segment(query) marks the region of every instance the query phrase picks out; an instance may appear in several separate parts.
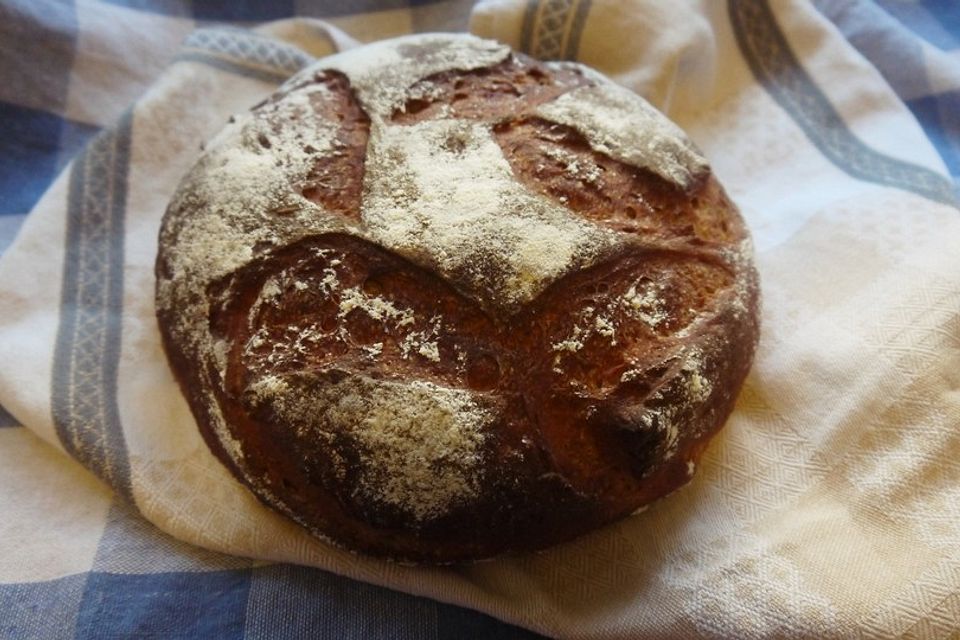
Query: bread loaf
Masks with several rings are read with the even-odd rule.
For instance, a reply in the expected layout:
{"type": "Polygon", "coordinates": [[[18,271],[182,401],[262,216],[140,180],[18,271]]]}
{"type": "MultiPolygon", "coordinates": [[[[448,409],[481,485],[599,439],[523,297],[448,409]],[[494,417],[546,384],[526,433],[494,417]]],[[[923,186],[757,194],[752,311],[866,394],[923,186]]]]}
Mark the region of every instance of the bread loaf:
{"type": "Polygon", "coordinates": [[[163,219],[156,267],[158,320],[171,367],[212,452],[260,499],[318,536],[350,549],[404,561],[446,563],[543,548],[624,517],[688,482],[708,441],[726,421],[750,365],[758,335],[758,287],[748,230],[706,162],[682,131],[639,97],[579,64],[537,61],[473,36],[434,34],[385,41],[323,59],[222,130],[180,185],[163,219]]]}

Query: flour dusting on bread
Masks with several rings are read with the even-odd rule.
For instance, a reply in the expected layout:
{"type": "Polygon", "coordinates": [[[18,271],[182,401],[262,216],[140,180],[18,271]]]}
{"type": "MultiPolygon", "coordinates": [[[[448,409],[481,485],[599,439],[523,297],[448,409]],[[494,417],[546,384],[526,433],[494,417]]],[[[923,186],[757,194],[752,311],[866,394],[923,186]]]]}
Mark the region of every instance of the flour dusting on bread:
{"type": "Polygon", "coordinates": [[[517,181],[487,125],[463,120],[433,120],[413,125],[384,127],[372,135],[366,176],[363,220],[371,237],[384,246],[427,264],[452,280],[461,279],[472,294],[492,307],[512,307],[533,299],[548,284],[573,267],[589,264],[602,248],[614,242],[613,234],[570,214],[567,210],[524,188],[517,181]]]}
{"type": "Polygon", "coordinates": [[[299,388],[296,380],[292,383],[271,374],[252,384],[250,390],[258,405],[269,404],[280,418],[297,430],[302,438],[328,437],[335,434],[355,439],[360,458],[355,492],[401,510],[419,521],[440,516],[451,507],[476,493],[484,440],[484,427],[492,416],[468,391],[446,388],[427,382],[398,383],[353,376],[339,382],[299,388]]]}
{"type": "Polygon", "coordinates": [[[578,88],[538,107],[537,113],[545,119],[576,128],[586,136],[594,149],[629,164],[651,170],[665,179],[687,189],[708,170],[707,162],[679,128],[640,97],[624,88],[607,81],[591,86],[578,88]]]}

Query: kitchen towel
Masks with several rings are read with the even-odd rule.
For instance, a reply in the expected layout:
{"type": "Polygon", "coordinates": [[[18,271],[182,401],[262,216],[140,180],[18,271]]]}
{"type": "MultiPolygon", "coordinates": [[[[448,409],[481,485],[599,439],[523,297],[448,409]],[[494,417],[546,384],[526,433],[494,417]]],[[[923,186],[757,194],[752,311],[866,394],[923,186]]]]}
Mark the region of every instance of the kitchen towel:
{"type": "Polygon", "coordinates": [[[547,0],[538,3],[489,0],[474,7],[470,30],[543,58],[575,58],[598,68],[653,103],[686,129],[708,158],[753,231],[763,292],[763,333],[757,359],[729,424],[709,449],[691,485],[643,513],[547,552],[455,568],[405,567],[356,556],[316,541],[254,500],[208,453],[167,367],[154,318],[152,273],[159,220],[179,179],[228,117],[249,107],[313,59],[356,43],[330,24],[304,20],[275,23],[255,32],[230,28],[196,30],[143,96],[69,164],[34,208],[0,263],[0,402],[21,424],[86,467],[158,528],[187,543],[225,554],[319,567],[355,579],[480,610],[544,634],[582,638],[695,637],[948,637],[960,627],[960,235],[955,186],[940,155],[878,67],[839,31],[858,3],[833,22],[809,3],[780,1],[691,2],[547,0]]]}

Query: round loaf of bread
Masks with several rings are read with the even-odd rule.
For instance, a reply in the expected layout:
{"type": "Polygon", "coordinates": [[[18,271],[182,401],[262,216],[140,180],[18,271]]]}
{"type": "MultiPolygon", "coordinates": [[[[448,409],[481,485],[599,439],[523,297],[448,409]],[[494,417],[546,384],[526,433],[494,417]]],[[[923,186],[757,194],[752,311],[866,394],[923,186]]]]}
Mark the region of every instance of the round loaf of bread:
{"type": "Polygon", "coordinates": [[[688,482],[708,441],[726,421],[751,362],[758,336],[758,288],[748,231],[706,162],[681,130],[639,97],[580,64],[535,61],[497,43],[465,35],[435,34],[398,38],[324,58],[222,130],[180,185],[163,219],[156,266],[158,322],[173,371],[212,452],[263,502],[338,546],[398,560],[433,563],[457,562],[546,547],[626,516],[688,482]]]}

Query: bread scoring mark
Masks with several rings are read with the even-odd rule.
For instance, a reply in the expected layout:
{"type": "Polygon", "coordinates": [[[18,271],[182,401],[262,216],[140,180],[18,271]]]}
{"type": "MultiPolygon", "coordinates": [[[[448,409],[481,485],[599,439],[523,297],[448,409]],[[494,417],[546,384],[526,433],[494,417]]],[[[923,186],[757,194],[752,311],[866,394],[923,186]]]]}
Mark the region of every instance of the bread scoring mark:
{"type": "MultiPolygon", "coordinates": [[[[345,419],[353,415],[346,411],[347,382],[325,382],[295,391],[322,405],[339,405],[343,411],[328,414],[306,411],[295,417],[293,411],[305,407],[303,398],[289,399],[287,404],[273,402],[290,392],[290,381],[325,375],[336,367],[354,368],[347,378],[364,378],[348,407],[373,413],[355,415],[357,421],[382,430],[351,433],[348,443],[322,438],[338,462],[341,480],[354,486],[355,477],[346,475],[343,461],[358,457],[366,489],[351,500],[356,510],[373,499],[397,511],[398,527],[433,519],[467,498],[475,484],[467,463],[475,455],[467,451],[458,459],[454,429],[468,425],[444,420],[452,413],[462,418],[471,413],[472,392],[441,385],[445,377],[466,382],[456,376],[457,364],[449,354],[447,366],[440,362],[440,339],[449,339],[440,313],[423,313],[429,303],[441,303],[444,309],[450,309],[435,283],[410,284],[418,268],[373,246],[345,235],[300,241],[298,245],[251,262],[236,277],[251,285],[240,289],[227,285],[221,288],[231,298],[212,319],[213,327],[241,326],[232,349],[240,358],[224,376],[230,397],[249,397],[251,411],[260,411],[269,404],[284,420],[296,418],[303,429],[321,429],[323,420],[345,419]],[[415,453],[423,448],[423,434],[442,428],[433,447],[444,445],[446,453],[427,462],[443,483],[432,488],[434,499],[404,506],[403,496],[423,489],[428,467],[415,453]],[[434,381],[420,379],[414,384],[370,378],[361,370],[379,377],[380,361],[395,363],[416,357],[421,364],[409,364],[406,376],[422,377],[424,362],[432,367],[434,381]],[[394,451],[385,457],[374,449],[388,435],[394,451]],[[449,402],[429,407],[423,402],[443,395],[449,402]],[[385,485],[384,494],[376,498],[372,493],[377,485],[385,485]],[[409,284],[400,285],[390,277],[393,272],[409,284]],[[404,437],[411,453],[404,453],[404,437]],[[412,298],[396,295],[405,290],[412,298]]],[[[260,483],[257,489],[278,499],[268,484],[260,483]]],[[[370,515],[373,521],[386,516],[370,515]]]]}
{"type": "MultiPolygon", "coordinates": [[[[304,198],[321,206],[327,211],[355,219],[359,216],[362,176],[371,122],[357,100],[345,75],[331,70],[322,70],[314,73],[310,81],[270,98],[253,112],[265,125],[258,134],[258,142],[269,150],[279,142],[282,146],[280,153],[296,152],[311,157],[307,172],[293,184],[304,198]],[[318,120],[336,123],[335,136],[326,144],[318,144],[310,134],[304,135],[301,126],[291,126],[291,122],[311,121],[318,120]]],[[[289,215],[300,210],[296,203],[280,205],[271,211],[277,215],[289,215]]]]}
{"type": "Polygon", "coordinates": [[[740,229],[728,223],[725,207],[730,206],[719,189],[709,177],[706,184],[693,188],[701,193],[691,201],[690,195],[676,185],[643,168],[632,166],[592,148],[584,134],[575,128],[534,117],[503,121],[494,127],[494,135],[518,179],[529,188],[554,200],[586,219],[621,233],[639,237],[683,237],[721,245],[735,238],[740,229]]]}
{"type": "MultiPolygon", "coordinates": [[[[357,51],[348,51],[323,59],[317,66],[339,70],[348,77],[366,111],[375,123],[389,119],[390,115],[407,100],[409,88],[424,78],[454,69],[467,71],[496,65],[511,55],[510,49],[502,44],[469,36],[450,34],[430,34],[426,36],[410,36],[368,45],[357,51]]],[[[287,84],[295,85],[300,79],[311,72],[312,67],[294,76],[287,84]]]]}
{"type": "Polygon", "coordinates": [[[552,70],[547,65],[520,54],[512,54],[504,61],[492,66],[470,70],[447,70],[424,78],[409,88],[405,102],[393,112],[391,119],[394,123],[409,124],[439,118],[471,119],[493,123],[518,116],[573,89],[590,83],[578,68],[552,70]]]}

